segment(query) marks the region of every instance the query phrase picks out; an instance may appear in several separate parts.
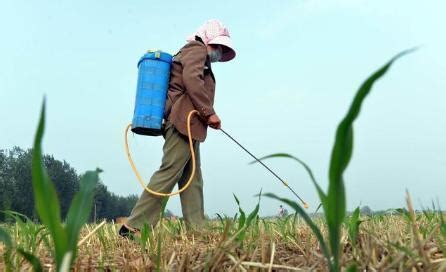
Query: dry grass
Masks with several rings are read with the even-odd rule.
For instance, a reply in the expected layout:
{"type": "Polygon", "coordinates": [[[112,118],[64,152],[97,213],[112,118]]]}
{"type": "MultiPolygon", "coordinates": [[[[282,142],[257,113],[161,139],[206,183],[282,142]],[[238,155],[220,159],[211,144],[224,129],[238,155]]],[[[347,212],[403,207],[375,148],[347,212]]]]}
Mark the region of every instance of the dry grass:
{"type": "MultiPolygon", "coordinates": [[[[118,225],[106,224],[97,231],[79,247],[79,255],[73,267],[75,271],[94,270],[105,270],[109,271],[126,270],[132,271],[139,270],[183,271],[197,270],[220,271],[304,271],[312,270],[326,271],[326,261],[320,251],[318,242],[308,227],[299,218],[294,222],[293,217],[287,219],[265,220],[257,220],[247,231],[243,241],[237,240],[238,233],[237,223],[231,220],[224,221],[210,221],[207,226],[200,231],[186,231],[184,224],[179,221],[164,220],[157,228],[149,231],[147,236],[133,240],[123,239],[117,235],[118,225]],[[161,247],[157,248],[160,240],[161,247]]],[[[442,251],[445,247],[444,240],[439,227],[433,220],[424,215],[417,215],[415,219],[402,215],[388,215],[384,216],[363,217],[355,247],[351,242],[344,228],[342,238],[342,251],[341,266],[346,267],[355,262],[361,271],[446,271],[446,260],[442,251]]],[[[34,255],[39,256],[45,269],[54,271],[54,264],[48,250],[49,238],[45,232],[39,232],[34,255]]],[[[28,248],[33,247],[23,238],[29,236],[16,225],[6,226],[18,245],[28,248]]],[[[22,270],[30,269],[29,264],[18,255],[11,254],[12,267],[18,267],[22,270]]],[[[97,226],[88,224],[82,231],[81,237],[85,237],[97,226]]],[[[0,271],[5,270],[5,258],[0,260],[0,271]]],[[[322,221],[317,220],[325,235],[327,230],[322,226],[322,221]]],[[[0,254],[4,256],[5,248],[0,244],[0,254]]]]}

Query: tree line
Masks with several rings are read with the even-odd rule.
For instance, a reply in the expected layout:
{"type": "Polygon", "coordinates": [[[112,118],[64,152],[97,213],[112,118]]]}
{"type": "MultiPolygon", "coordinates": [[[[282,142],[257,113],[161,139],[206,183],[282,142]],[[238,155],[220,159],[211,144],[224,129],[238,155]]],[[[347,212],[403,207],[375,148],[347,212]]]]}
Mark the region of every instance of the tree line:
{"type": "MultiPolygon", "coordinates": [[[[8,216],[1,211],[11,210],[27,216],[32,220],[36,221],[38,217],[35,210],[31,173],[32,149],[24,150],[18,147],[10,149],[0,149],[0,222],[8,221],[8,216]]],[[[61,217],[65,218],[72,199],[75,193],[79,188],[80,175],[76,171],[68,162],[55,159],[52,155],[44,155],[43,159],[47,172],[54,184],[58,195],[61,207],[61,217]]],[[[90,217],[90,221],[105,219],[111,220],[120,217],[127,216],[138,199],[136,195],[132,195],[124,197],[115,194],[109,191],[103,183],[99,182],[96,188],[93,207],[90,217]]]]}

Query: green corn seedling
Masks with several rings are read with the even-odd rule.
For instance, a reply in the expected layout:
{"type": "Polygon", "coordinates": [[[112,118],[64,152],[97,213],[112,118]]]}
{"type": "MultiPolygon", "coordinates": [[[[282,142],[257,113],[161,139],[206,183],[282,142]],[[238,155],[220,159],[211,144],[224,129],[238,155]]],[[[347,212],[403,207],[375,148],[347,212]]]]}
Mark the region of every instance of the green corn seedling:
{"type": "Polygon", "coordinates": [[[238,199],[235,194],[233,194],[236,202],[239,208],[240,216],[238,222],[238,227],[237,232],[239,232],[237,239],[238,241],[242,242],[245,238],[246,233],[248,229],[251,225],[253,221],[257,216],[259,211],[260,203],[261,191],[260,193],[258,202],[254,210],[249,214],[247,218],[246,217],[245,213],[241,207],[238,199]]]}
{"type": "Polygon", "coordinates": [[[44,227],[38,225],[33,223],[31,219],[24,215],[20,213],[9,210],[2,212],[7,216],[15,220],[16,232],[18,234],[16,238],[16,242],[22,250],[26,250],[29,254],[34,254],[42,240],[43,239],[42,234],[45,229],[44,227]]]}
{"type": "Polygon", "coordinates": [[[162,201],[162,205],[161,209],[159,226],[158,231],[158,236],[157,243],[158,241],[157,247],[156,266],[156,271],[161,271],[161,257],[162,250],[161,252],[162,246],[161,248],[162,242],[162,232],[163,228],[161,227],[165,216],[165,212],[168,200],[169,200],[169,197],[164,197],[162,201]]]}
{"type": "MultiPolygon", "coordinates": [[[[360,86],[346,115],[339,124],[337,128],[330,162],[328,191],[325,193],[316,181],[310,168],[303,161],[296,157],[285,153],[280,153],[267,156],[260,159],[279,157],[289,158],[296,161],[304,167],[308,173],[316,189],[321,202],[328,230],[329,241],[325,240],[319,228],[300,205],[295,202],[288,199],[278,197],[273,194],[266,194],[266,196],[277,199],[291,206],[296,212],[300,214],[316,236],[320,244],[323,253],[327,260],[328,267],[330,271],[340,271],[341,243],[341,228],[345,218],[346,212],[346,196],[343,175],[351,159],[353,150],[353,124],[359,115],[362,104],[366,97],[370,92],[375,82],[386,74],[392,64],[401,57],[413,51],[413,49],[402,52],[397,55],[374,73],[360,86]]],[[[356,269],[354,264],[347,269],[350,271],[356,269]]]]}
{"type": "Polygon", "coordinates": [[[6,269],[7,272],[11,271],[11,250],[13,245],[12,240],[8,232],[2,228],[0,226],[0,242],[1,242],[5,245],[6,249],[2,257],[3,257],[5,263],[6,269]]]}
{"type": "Polygon", "coordinates": [[[57,271],[68,271],[76,258],[77,246],[80,230],[87,220],[90,214],[94,195],[94,190],[98,180],[98,175],[101,171],[100,169],[86,172],[82,177],[80,181],[80,188],[73,198],[67,215],[65,224],[63,224],[60,215],[60,205],[55,188],[47,173],[42,160],[42,142],[45,126],[45,100],[42,106],[40,118],[34,142],[32,162],[32,182],[36,209],[42,223],[48,230],[52,238],[54,246],[53,255],[57,267],[57,271]]]}
{"type": "Polygon", "coordinates": [[[346,223],[348,235],[353,247],[357,246],[356,245],[357,239],[359,233],[359,229],[360,225],[362,222],[360,219],[360,209],[358,206],[354,211],[350,217],[346,218],[345,223],[346,223]]]}
{"type": "Polygon", "coordinates": [[[6,250],[3,257],[6,265],[6,271],[12,271],[13,265],[11,258],[12,258],[12,252],[14,251],[18,253],[20,255],[32,265],[34,271],[38,272],[43,271],[41,264],[38,258],[21,247],[14,244],[10,236],[4,229],[0,228],[0,242],[4,243],[6,247],[6,250]]]}

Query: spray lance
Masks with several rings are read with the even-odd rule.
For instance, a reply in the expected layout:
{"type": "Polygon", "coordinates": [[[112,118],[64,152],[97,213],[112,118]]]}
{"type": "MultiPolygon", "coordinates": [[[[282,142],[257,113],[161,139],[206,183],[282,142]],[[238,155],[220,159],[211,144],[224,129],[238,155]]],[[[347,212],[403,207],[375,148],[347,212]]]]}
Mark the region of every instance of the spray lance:
{"type": "MultiPolygon", "coordinates": [[[[171,196],[179,194],[188,188],[193,179],[196,170],[195,153],[193,146],[193,141],[191,135],[191,117],[195,114],[199,112],[195,110],[190,111],[187,117],[187,127],[189,146],[191,152],[192,166],[191,174],[185,185],[176,192],[168,193],[155,192],[146,186],[133,161],[128,144],[128,133],[130,130],[138,135],[157,136],[162,135],[162,124],[167,93],[170,75],[170,69],[173,56],[159,50],[150,50],[142,56],[138,63],[138,75],[134,114],[132,123],[128,125],[125,131],[125,148],[128,159],[140,185],[148,192],[154,195],[161,196],[171,196]]],[[[259,159],[255,156],[228,133],[224,130],[220,128],[221,131],[264,167],[271,173],[301,201],[306,209],[309,205],[292,189],[286,181],[281,178],[259,159]]]]}
{"type": "Polygon", "coordinates": [[[263,166],[271,173],[286,187],[300,200],[306,209],[309,207],[307,203],[292,189],[286,181],[281,178],[273,171],[259,159],[255,156],[242,145],[230,135],[227,132],[220,128],[221,131],[239,146],[252,157],[259,163],[263,166]]]}

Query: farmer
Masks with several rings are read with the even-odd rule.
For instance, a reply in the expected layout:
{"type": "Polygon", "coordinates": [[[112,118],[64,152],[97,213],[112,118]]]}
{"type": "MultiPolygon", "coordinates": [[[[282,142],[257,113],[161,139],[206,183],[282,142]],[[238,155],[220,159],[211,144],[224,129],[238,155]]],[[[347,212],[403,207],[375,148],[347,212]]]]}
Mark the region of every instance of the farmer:
{"type": "Polygon", "coordinates": [[[286,217],[288,214],[287,208],[286,210],[282,205],[280,205],[278,213],[279,217],[286,217]]]}
{"type": "MultiPolygon", "coordinates": [[[[191,174],[192,167],[191,156],[187,135],[187,115],[192,110],[197,110],[200,115],[193,115],[191,122],[191,131],[196,158],[196,169],[194,177],[189,187],[180,194],[183,216],[187,226],[198,227],[204,223],[203,190],[203,183],[200,165],[199,144],[205,141],[208,125],[214,129],[220,129],[221,121],[213,108],[215,91],[215,79],[211,67],[212,62],[226,62],[232,60],[236,54],[233,48],[228,30],[219,20],[209,20],[187,39],[187,44],[181,48],[174,58],[172,63],[170,80],[164,115],[165,123],[163,134],[165,141],[163,148],[163,156],[161,166],[151,177],[148,187],[157,192],[170,193],[177,183],[180,189],[187,181],[191,174]]],[[[144,190],[128,218],[119,231],[121,237],[136,233],[145,223],[155,226],[159,220],[162,202],[162,197],[153,195],[144,190]]]]}

